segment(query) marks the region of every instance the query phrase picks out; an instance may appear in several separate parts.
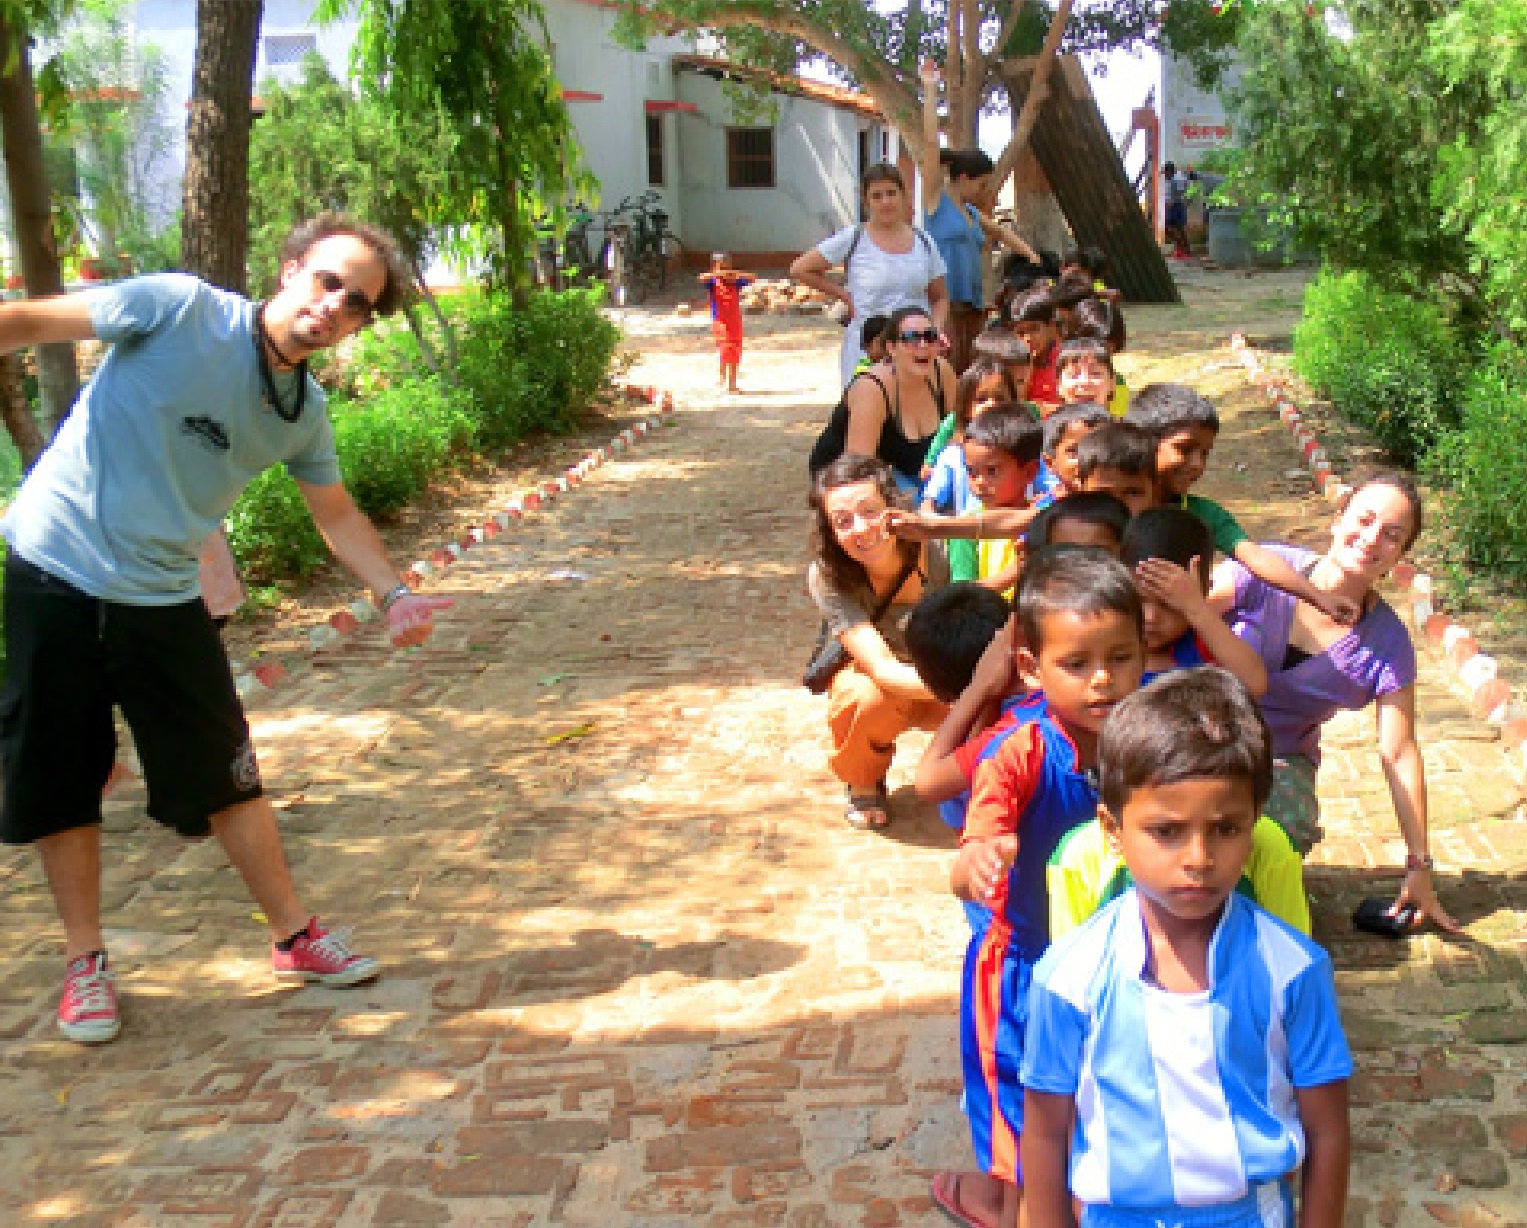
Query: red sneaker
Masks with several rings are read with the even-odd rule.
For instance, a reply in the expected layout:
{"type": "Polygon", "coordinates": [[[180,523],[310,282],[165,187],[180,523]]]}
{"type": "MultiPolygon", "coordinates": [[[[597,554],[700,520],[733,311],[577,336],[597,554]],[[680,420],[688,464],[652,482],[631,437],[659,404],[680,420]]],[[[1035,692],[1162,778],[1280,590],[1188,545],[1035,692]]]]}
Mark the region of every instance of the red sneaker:
{"type": "Polygon", "coordinates": [[[351,986],[375,979],[380,974],[380,965],[374,959],[351,952],[343,935],[321,929],[316,917],[310,921],[306,933],[296,939],[290,950],[285,951],[273,946],[272,957],[274,970],[279,979],[313,981],[335,987],[351,986]]]}
{"type": "Polygon", "coordinates": [[[107,955],[103,951],[80,956],[69,963],[57,1017],[60,1030],[67,1038],[81,1043],[92,1044],[109,1042],[119,1034],[121,1026],[117,998],[112,977],[107,968],[107,955]]]}

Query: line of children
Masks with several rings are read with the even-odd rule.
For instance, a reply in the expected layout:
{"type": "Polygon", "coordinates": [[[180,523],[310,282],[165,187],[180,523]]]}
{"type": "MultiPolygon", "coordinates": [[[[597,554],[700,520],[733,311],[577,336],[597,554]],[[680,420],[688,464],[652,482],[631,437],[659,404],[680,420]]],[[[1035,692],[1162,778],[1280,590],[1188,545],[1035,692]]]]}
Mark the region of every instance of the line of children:
{"type": "MultiPolygon", "coordinates": [[[[1089,1209],[1084,1223],[1293,1224],[1291,1220],[1251,1218],[1287,1211],[1287,1175],[1299,1163],[1299,1121],[1308,1101],[1323,1161],[1305,1176],[1305,1201],[1341,1199],[1344,1188],[1344,1047],[1334,1011],[1312,1005],[1323,957],[1299,932],[1308,928],[1298,861],[1279,828],[1257,818],[1267,787],[1232,818],[1213,806],[1189,816],[1230,852],[1218,857],[1197,850],[1176,856],[1191,878],[1207,865],[1206,878],[1175,885],[1164,909],[1187,901],[1195,944],[1175,948],[1172,930],[1162,950],[1203,960],[1220,921],[1293,961],[1312,988],[1301,996],[1279,985],[1268,1011],[1297,1039],[1298,1051],[1269,1049],[1262,1073],[1237,1069],[1229,1060],[1254,1052],[1243,1045],[1217,1053],[1214,1033],[1197,1028],[1172,1047],[1173,1060],[1218,1058],[1208,1092],[1230,1105],[1221,1115],[1262,1124],[1276,1118],[1283,1135],[1255,1134],[1263,1150],[1172,1133],[1173,1168],[1153,1169],[1156,1177],[1098,1182],[1042,1151],[1045,1177],[1031,1162],[1024,1103],[1038,1086],[1019,1074],[1033,1067],[1050,1095],[1084,1059],[1113,1072],[1118,1064],[1095,1058],[1089,1046],[1050,1053],[1050,1041],[1029,1030],[1037,963],[1051,937],[1083,921],[1088,908],[1119,900],[1080,932],[1108,929],[1109,939],[1088,948],[1089,958],[1106,962],[1117,934],[1110,925],[1120,907],[1153,908],[1157,865],[1137,863],[1119,833],[1135,814],[1128,799],[1097,819],[1096,765],[1107,779],[1110,760],[1098,740],[1106,725],[1150,726],[1148,705],[1126,706],[1147,664],[1144,609],[1131,570],[1096,549],[1042,549],[1026,569],[1019,588],[1017,627],[997,632],[918,772],[920,792],[949,725],[963,721],[977,732],[962,750],[978,747],[960,852],[951,875],[956,894],[990,912],[970,909],[974,934],[962,981],[961,1044],[973,1141],[982,1169],[1000,1182],[1000,1225],[1016,1224],[1022,1184],[1035,1201],[1028,1222],[1072,1223],[1069,1190],[1110,1210],[1100,1219],[1089,1209]],[[1196,1152],[1225,1162],[1206,1199],[1192,1185],[1196,1152]],[[1182,1201],[1213,1203],[1220,1218],[1168,1218],[1163,1211],[1182,1201]],[[1001,695],[996,729],[982,731],[971,715],[1001,695]],[[1281,1062],[1298,1111],[1266,1073],[1281,1062]],[[1283,921],[1230,896],[1239,892],[1275,906],[1283,921]],[[1051,884],[1070,892],[1059,909],[1051,884]],[[1067,1218],[1036,1219],[1063,1206],[1067,1218]],[[1133,1207],[1158,1217],[1133,1219],[1133,1207]],[[1069,878],[1055,878],[1058,859],[1069,878]],[[1013,694],[1015,670],[1023,685],[1013,694]]],[[[934,1198],[964,1222],[990,1224],[993,1194],[975,1174],[939,1174],[934,1198]]],[[[1224,960],[1197,973],[1195,997],[1156,1004],[1162,1012],[1199,1010],[1200,992],[1237,991],[1224,960]]],[[[1210,773],[1164,783],[1167,804],[1180,794],[1223,800],[1225,781],[1210,773]]],[[[1266,760],[1266,737],[1249,692],[1229,674],[1216,674],[1203,685],[1252,712],[1266,760]]],[[[1046,1145],[1067,1151],[1068,1133],[1051,1129],[1062,1110],[1053,1102],[1040,1101],[1046,1145]]],[[[1175,838],[1159,834],[1182,818],[1168,808],[1143,825],[1148,842],[1169,848],[1175,838]]],[[[986,610],[983,623],[963,637],[964,668],[969,668],[974,639],[996,619],[986,610]]],[[[1151,1106],[1154,1085],[1128,1086],[1119,1091],[1151,1106]]],[[[1056,1007],[1072,1034],[1095,1021],[1083,1011],[1081,1022],[1056,1007]]],[[[1148,990],[1185,994],[1173,973],[1148,990]]],[[[1055,956],[1041,964],[1064,978],[1073,965],[1055,956]]],[[[1156,535],[1184,523],[1170,515],[1157,518],[1156,535]]],[[[1116,1024],[1105,1009],[1101,1026],[1117,1045],[1116,1024]]],[[[1071,1007],[1089,982],[1072,978],[1071,1007]]],[[[957,667],[942,680],[946,696],[962,671],[957,667]]],[[[1183,1102],[1155,1107],[1154,1121],[1183,1102]]],[[[1119,966],[1139,979],[1142,962],[1119,966]]],[[[943,639],[931,626],[927,644],[943,639]]],[[[1123,937],[1142,932],[1137,920],[1123,937]]],[[[1202,669],[1171,677],[1194,679],[1202,669]]]]}
{"type": "Polygon", "coordinates": [[[1271,751],[1267,728],[1250,697],[1226,673],[1203,669],[1167,676],[1122,702],[1104,728],[1098,750],[1102,822],[1134,880],[1134,887],[1049,950],[1033,971],[1025,1007],[1027,1034],[1019,1077],[1025,1095],[1021,1155],[1028,1228],[1070,1228],[1076,1205],[1087,1228],[1214,1225],[1218,1228],[1293,1228],[1293,1173],[1300,1172],[1300,1228],[1339,1228],[1344,1218],[1351,1148],[1347,1088],[1354,1065],[1342,1031],[1330,958],[1320,947],[1245,899],[1237,890],[1253,847],[1256,821],[1271,786],[1271,751]]]}
{"type": "MultiPolygon", "coordinates": [[[[1122,837],[1136,812],[1128,801],[1096,818],[1080,804],[1081,820],[1058,824],[1088,763],[1089,740],[1118,699],[1110,679],[1131,654],[1118,643],[1118,606],[1094,550],[1043,549],[1044,545],[1080,539],[1126,550],[1123,574],[1141,607],[1135,647],[1140,669],[1175,671],[1217,658],[1244,676],[1212,685],[1255,714],[1253,695],[1266,686],[1265,668],[1208,605],[1205,583],[1215,544],[1209,524],[1179,505],[1203,467],[1161,490],[1178,505],[1152,510],[1158,453],[1167,472],[1182,473],[1183,440],[1130,423],[1104,422],[1076,440],[1078,496],[1062,496],[1029,525],[1031,558],[1020,582],[1018,626],[993,635],[992,650],[975,666],[918,769],[917,786],[955,826],[968,789],[962,848],[952,876],[975,931],[962,994],[962,1049],[973,1136],[982,1169],[1002,1181],[1000,1199],[980,1174],[939,1174],[933,1196],[954,1215],[973,1223],[1015,1223],[1024,1171],[1017,1154],[1023,1126],[1025,1039],[1035,958],[1047,940],[1077,929],[1092,937],[1087,956],[1107,967],[1122,934],[1156,940],[1149,924],[1113,925],[1121,908],[1133,919],[1153,907],[1155,864],[1137,865],[1122,837]],[[1124,511],[1110,492],[1126,496],[1138,518],[1121,543],[1110,529],[1124,511]],[[1090,573],[1097,607],[1085,617],[1072,599],[1090,573]],[[1035,896],[1046,902],[1042,938],[1035,917],[1035,896]]],[[[1281,827],[1259,815],[1266,788],[1234,823],[1217,812],[1187,816],[1229,854],[1178,857],[1180,864],[1214,863],[1213,882],[1175,889],[1200,909],[1183,932],[1197,937],[1176,947],[1169,906],[1163,953],[1190,956],[1147,990],[1164,995],[1158,1009],[1191,1014],[1247,969],[1272,959],[1279,978],[1291,967],[1313,988],[1296,994],[1284,978],[1263,1008],[1306,1047],[1267,1055],[1288,1093],[1243,1097],[1246,1072],[1228,1064],[1215,1036],[1199,1028],[1182,1042],[1198,1062],[1220,1062],[1206,1100],[1226,1125],[1277,1123],[1283,1134],[1257,1134],[1264,1151],[1205,1137],[1171,1137],[1171,1163],[1155,1159],[1150,1181],[1086,1178],[1085,1163],[1107,1167],[1089,1093],[1058,1107],[1056,1097],[1077,1091],[1066,1072],[1094,1058],[1084,1030],[1093,1026],[1121,1044],[1106,1012],[1056,956],[1056,977],[1069,986],[1058,1018],[1083,1034],[1083,1049],[1032,1060],[1041,1080],[1044,1184],[1028,1222],[1073,1224],[1069,1188],[1089,1204],[1083,1223],[1292,1224],[1289,1175],[1301,1159],[1300,1119],[1310,1115],[1301,1223],[1340,1223],[1345,1187],[1345,1049],[1333,1008],[1311,1005],[1330,967],[1304,937],[1310,927],[1299,856],[1281,827]],[[1254,948],[1234,968],[1205,954],[1220,926],[1254,948]],[[1220,1166],[1205,1192],[1193,1186],[1197,1154],[1220,1166]],[[1083,1115],[1070,1168],[1071,1132],[1053,1129],[1062,1111],[1083,1115]],[[1204,1218],[1172,1208],[1204,1203],[1204,1218]]],[[[942,694],[950,695],[974,653],[968,636],[962,665],[942,677],[942,694]]],[[[1130,1086],[1112,1091],[1149,1109],[1153,1086],[1130,1086]]],[[[1146,822],[1141,846],[1167,844],[1159,829],[1146,822]]],[[[1243,1044],[1227,1053],[1238,1060],[1254,1051],[1243,1044]]],[[[1132,723],[1150,723],[1142,706],[1132,723]]]]}

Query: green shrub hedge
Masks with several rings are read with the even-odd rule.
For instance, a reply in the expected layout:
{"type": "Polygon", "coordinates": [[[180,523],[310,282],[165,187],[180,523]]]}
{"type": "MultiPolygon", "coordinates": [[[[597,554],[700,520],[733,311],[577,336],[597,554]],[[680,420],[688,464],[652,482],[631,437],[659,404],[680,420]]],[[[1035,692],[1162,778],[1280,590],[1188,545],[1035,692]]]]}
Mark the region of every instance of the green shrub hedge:
{"type": "MultiPolygon", "coordinates": [[[[507,295],[472,293],[457,296],[446,306],[458,333],[461,360],[451,382],[430,372],[411,333],[403,326],[366,335],[337,369],[329,404],[344,482],[363,512],[379,518],[396,511],[421,494],[435,478],[474,454],[496,451],[533,433],[564,433],[574,428],[608,374],[619,332],[600,312],[598,289],[534,294],[524,306],[515,306],[507,295]]],[[[228,518],[230,542],[249,579],[266,584],[310,573],[327,555],[293,480],[279,467],[260,476],[245,492],[228,518]]]]}
{"type": "Polygon", "coordinates": [[[1442,311],[1431,303],[1384,290],[1362,272],[1323,273],[1306,288],[1303,315],[1294,338],[1294,369],[1320,394],[1330,399],[1342,414],[1371,431],[1395,458],[1411,466],[1428,454],[1446,432],[1459,425],[1462,389],[1471,357],[1442,311]]]}
{"type": "Polygon", "coordinates": [[[1517,580],[1527,579],[1527,351],[1503,341],[1469,374],[1462,389],[1462,427],[1441,441],[1428,466],[1442,491],[1447,522],[1468,563],[1511,574],[1517,580]]]}

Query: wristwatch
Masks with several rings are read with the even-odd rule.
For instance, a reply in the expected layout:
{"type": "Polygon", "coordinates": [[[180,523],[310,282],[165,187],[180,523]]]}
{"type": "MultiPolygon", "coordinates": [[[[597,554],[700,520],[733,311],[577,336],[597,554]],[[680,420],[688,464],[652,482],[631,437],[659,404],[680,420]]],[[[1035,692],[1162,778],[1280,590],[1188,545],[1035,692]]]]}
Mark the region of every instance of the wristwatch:
{"type": "Polygon", "coordinates": [[[1435,866],[1434,858],[1428,854],[1418,855],[1412,852],[1408,852],[1405,861],[1405,867],[1406,871],[1419,870],[1431,871],[1435,866]]]}

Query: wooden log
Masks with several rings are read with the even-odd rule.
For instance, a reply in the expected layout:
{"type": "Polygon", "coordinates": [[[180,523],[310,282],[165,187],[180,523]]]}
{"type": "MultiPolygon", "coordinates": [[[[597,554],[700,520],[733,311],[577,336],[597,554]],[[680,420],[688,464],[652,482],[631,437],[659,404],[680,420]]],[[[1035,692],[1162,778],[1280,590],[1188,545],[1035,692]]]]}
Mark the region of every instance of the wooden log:
{"type": "MultiPolygon", "coordinates": [[[[1079,245],[1098,245],[1109,255],[1115,282],[1127,302],[1170,303],[1181,301],[1170,271],[1128,179],[1078,59],[1066,55],[1049,77],[1048,96],[1042,105],[1029,142],[1079,245]]],[[[1015,102],[1025,97],[1035,61],[1014,59],[1003,66],[1015,102]]]]}

